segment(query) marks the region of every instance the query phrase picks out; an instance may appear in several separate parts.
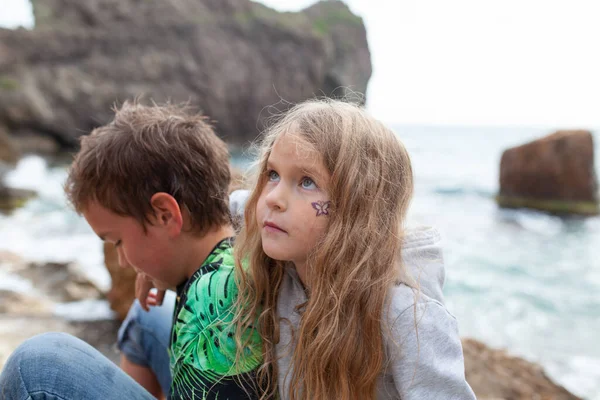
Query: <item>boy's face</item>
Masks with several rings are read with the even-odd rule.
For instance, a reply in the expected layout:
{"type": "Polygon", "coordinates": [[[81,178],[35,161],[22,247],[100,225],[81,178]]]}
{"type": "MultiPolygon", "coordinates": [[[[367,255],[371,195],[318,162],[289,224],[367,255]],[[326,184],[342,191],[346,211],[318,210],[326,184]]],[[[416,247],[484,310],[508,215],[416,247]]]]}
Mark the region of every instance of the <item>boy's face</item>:
{"type": "Polygon", "coordinates": [[[137,272],[142,272],[150,277],[158,289],[166,289],[178,285],[185,277],[176,276],[177,268],[177,254],[168,234],[163,226],[148,225],[145,233],[142,225],[135,219],[118,215],[95,202],[91,202],[84,210],[83,215],[96,234],[104,241],[115,244],[117,250],[120,267],[132,266],[137,272]]]}
{"type": "Polygon", "coordinates": [[[305,140],[289,135],[285,135],[276,140],[268,160],[267,169],[267,181],[261,192],[257,203],[256,212],[257,223],[260,229],[263,249],[268,256],[276,260],[291,261],[298,267],[304,264],[308,255],[314,248],[327,227],[329,215],[329,204],[327,190],[329,174],[320,157],[305,140]]]}

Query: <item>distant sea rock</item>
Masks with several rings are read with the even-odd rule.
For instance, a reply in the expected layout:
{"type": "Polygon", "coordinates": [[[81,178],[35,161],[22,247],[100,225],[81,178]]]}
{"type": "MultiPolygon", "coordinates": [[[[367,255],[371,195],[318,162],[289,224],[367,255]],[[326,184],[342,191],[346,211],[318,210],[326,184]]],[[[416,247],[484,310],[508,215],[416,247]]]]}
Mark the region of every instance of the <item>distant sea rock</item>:
{"type": "Polygon", "coordinates": [[[500,192],[497,199],[500,206],[514,208],[523,207],[561,214],[598,215],[600,211],[598,200],[598,182],[594,167],[594,146],[591,132],[579,130],[573,131],[559,131],[545,137],[523,145],[506,150],[502,155],[500,169],[500,192]]]}
{"type": "MultiPolygon", "coordinates": [[[[219,135],[229,142],[243,144],[256,137],[263,122],[274,110],[269,106],[281,101],[298,102],[317,95],[346,95],[346,88],[365,94],[372,69],[365,28],[361,18],[353,14],[343,2],[329,0],[318,3],[300,12],[279,13],[261,4],[246,0],[188,0],[166,1],[110,0],[33,0],[32,4],[36,23],[35,30],[0,30],[0,125],[17,138],[27,138],[28,143],[39,136],[52,138],[61,148],[77,146],[77,137],[112,119],[112,104],[143,95],[145,101],[189,102],[212,119],[219,135]]],[[[287,108],[287,103],[280,102],[279,109],[287,108]]],[[[33,144],[47,149],[47,143],[33,144]]]]}

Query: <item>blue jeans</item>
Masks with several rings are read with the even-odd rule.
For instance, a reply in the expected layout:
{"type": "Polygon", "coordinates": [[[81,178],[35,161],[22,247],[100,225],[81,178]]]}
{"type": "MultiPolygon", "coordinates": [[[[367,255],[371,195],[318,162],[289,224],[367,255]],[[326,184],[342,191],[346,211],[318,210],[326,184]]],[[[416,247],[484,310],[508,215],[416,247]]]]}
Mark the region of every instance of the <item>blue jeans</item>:
{"type": "Polygon", "coordinates": [[[28,400],[47,399],[58,400],[101,399],[151,399],[155,398],[125,373],[116,365],[91,346],[75,337],[64,333],[46,333],[29,339],[20,345],[9,358],[0,376],[0,400],[28,400]]]}
{"type": "MultiPolygon", "coordinates": [[[[113,363],[90,345],[70,335],[63,333],[46,333],[29,339],[20,345],[9,358],[0,375],[0,400],[35,400],[39,399],[66,400],[93,399],[153,399],[155,398],[113,363]]],[[[123,352],[132,362],[149,367],[154,371],[166,395],[170,382],[169,360],[167,350],[171,325],[171,317],[174,304],[174,297],[172,293],[165,298],[164,306],[153,308],[147,313],[136,303],[132,307],[119,332],[118,343],[123,352]]]]}
{"type": "Polygon", "coordinates": [[[150,368],[156,376],[164,394],[167,395],[171,384],[171,376],[168,351],[176,296],[174,292],[167,290],[162,306],[158,307],[150,307],[149,313],[142,309],[136,299],[132,305],[119,330],[118,337],[118,346],[122,353],[132,362],[138,365],[150,368]]]}

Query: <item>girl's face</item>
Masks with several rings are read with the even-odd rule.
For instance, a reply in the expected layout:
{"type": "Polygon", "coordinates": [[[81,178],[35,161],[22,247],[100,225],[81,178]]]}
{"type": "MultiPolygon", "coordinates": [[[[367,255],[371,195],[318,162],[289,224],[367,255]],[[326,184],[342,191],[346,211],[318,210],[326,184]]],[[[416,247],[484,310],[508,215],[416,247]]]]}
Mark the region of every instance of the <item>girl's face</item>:
{"type": "Polygon", "coordinates": [[[326,229],[330,212],[328,194],[327,190],[330,177],[320,155],[304,140],[294,135],[285,134],[276,140],[269,156],[267,166],[267,181],[262,190],[256,206],[256,216],[262,239],[262,247],[267,256],[276,260],[293,262],[297,268],[304,267],[308,254],[312,251],[326,229]]]}

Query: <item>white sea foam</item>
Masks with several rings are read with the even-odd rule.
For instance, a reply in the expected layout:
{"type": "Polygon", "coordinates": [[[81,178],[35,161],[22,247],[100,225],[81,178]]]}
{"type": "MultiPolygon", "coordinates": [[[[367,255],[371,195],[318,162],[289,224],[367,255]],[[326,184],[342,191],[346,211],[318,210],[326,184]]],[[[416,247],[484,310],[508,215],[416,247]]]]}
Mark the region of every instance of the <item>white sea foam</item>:
{"type": "Polygon", "coordinates": [[[113,319],[115,318],[115,313],[111,310],[107,300],[83,300],[81,301],[55,304],[54,314],[68,320],[77,321],[87,321],[113,319]]]}
{"type": "Polygon", "coordinates": [[[31,292],[33,289],[31,282],[28,280],[12,274],[5,272],[0,266],[0,290],[6,290],[15,292],[24,293],[31,292]]]}

